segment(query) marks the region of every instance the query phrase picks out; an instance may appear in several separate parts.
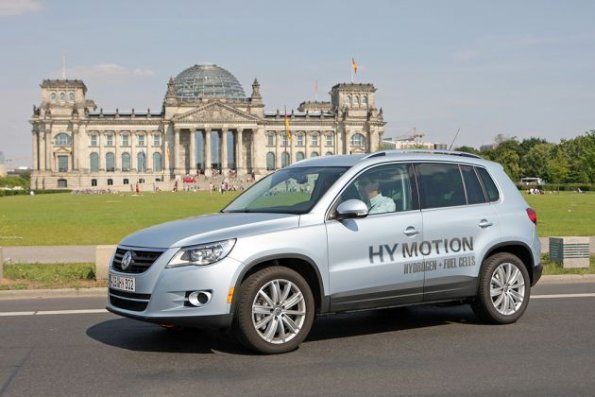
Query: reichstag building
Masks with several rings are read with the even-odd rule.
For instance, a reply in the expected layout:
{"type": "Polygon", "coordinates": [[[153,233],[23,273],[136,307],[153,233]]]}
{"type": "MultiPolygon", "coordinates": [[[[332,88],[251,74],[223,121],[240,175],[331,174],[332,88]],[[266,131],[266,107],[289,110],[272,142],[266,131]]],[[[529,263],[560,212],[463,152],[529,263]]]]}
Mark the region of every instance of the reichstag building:
{"type": "Polygon", "coordinates": [[[161,112],[105,112],[86,96],[87,88],[83,81],[66,79],[44,80],[41,85],[41,105],[33,107],[32,126],[33,167],[30,186],[34,189],[67,189],[106,188],[117,190],[130,190],[132,185],[139,184],[145,188],[167,189],[189,177],[204,181],[215,180],[229,174],[239,178],[259,178],[276,169],[304,159],[324,155],[370,152],[378,149],[384,130],[382,109],[378,110],[375,101],[375,87],[371,84],[341,83],[332,87],[329,101],[303,101],[295,111],[266,111],[258,80],[253,80],[251,96],[246,96],[244,88],[232,74],[218,65],[193,65],[169,80],[161,112]]]}

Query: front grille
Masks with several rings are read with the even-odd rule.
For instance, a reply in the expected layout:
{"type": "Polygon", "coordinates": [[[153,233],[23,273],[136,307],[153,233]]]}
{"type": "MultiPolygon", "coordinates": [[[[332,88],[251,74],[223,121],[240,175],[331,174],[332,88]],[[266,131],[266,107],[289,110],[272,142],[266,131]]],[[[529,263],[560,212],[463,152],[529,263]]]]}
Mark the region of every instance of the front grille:
{"type": "Polygon", "coordinates": [[[119,248],[117,248],[112,265],[115,270],[125,273],[143,273],[154,263],[163,252],[160,250],[156,251],[138,250],[130,250],[119,248]],[[127,252],[131,252],[132,260],[129,266],[125,269],[122,268],[122,259],[127,252]]]}
{"type": "Polygon", "coordinates": [[[120,308],[133,311],[144,311],[148,305],[151,295],[149,294],[140,294],[122,291],[115,290],[111,288],[109,290],[109,297],[111,305],[120,308]]]}

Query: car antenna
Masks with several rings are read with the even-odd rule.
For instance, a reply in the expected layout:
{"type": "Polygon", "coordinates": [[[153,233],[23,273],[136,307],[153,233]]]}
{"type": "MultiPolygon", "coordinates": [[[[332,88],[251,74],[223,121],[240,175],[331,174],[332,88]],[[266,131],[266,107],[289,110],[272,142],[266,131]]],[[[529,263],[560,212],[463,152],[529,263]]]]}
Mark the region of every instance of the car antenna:
{"type": "Polygon", "coordinates": [[[457,137],[460,131],[460,129],[459,127],[454,137],[448,150],[452,150],[452,148],[457,137]]]}

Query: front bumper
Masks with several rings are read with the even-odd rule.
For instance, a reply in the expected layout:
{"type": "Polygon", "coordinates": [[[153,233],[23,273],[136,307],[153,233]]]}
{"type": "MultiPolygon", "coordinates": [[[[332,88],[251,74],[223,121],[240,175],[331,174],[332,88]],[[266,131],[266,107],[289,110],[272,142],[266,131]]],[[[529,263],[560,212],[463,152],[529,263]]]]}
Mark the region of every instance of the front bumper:
{"type": "MultiPolygon", "coordinates": [[[[230,325],[232,318],[231,303],[228,303],[228,296],[240,271],[241,263],[230,258],[226,258],[212,265],[204,266],[187,266],[168,269],[166,265],[179,249],[169,249],[162,254],[145,272],[132,274],[118,271],[111,266],[109,273],[110,286],[112,277],[134,278],[134,286],[133,291],[125,291],[109,287],[108,292],[108,303],[106,309],[111,312],[129,318],[169,326],[206,327],[226,327],[230,325]],[[210,299],[205,303],[199,306],[194,306],[189,303],[188,294],[194,291],[209,291],[210,299]]],[[[134,247],[122,247],[128,250],[134,250],[134,247]]]]}

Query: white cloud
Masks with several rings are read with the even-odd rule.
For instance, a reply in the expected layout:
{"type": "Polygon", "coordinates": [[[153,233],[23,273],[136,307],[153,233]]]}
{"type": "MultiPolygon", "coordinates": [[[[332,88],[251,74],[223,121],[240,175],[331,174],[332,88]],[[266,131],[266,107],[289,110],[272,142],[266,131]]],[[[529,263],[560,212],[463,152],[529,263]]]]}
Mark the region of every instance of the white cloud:
{"type": "Polygon", "coordinates": [[[40,0],[0,0],[0,16],[13,16],[22,15],[28,13],[38,12],[42,9],[42,5],[40,0]]]}

